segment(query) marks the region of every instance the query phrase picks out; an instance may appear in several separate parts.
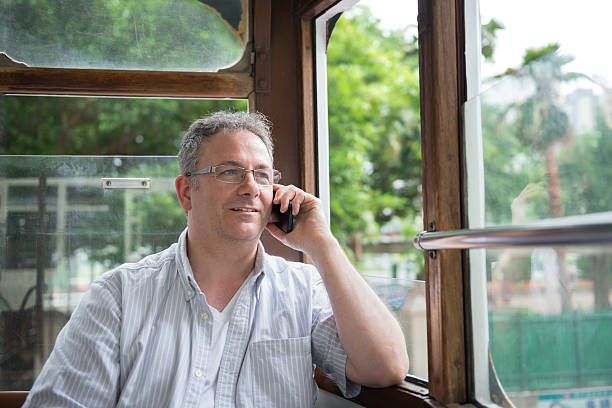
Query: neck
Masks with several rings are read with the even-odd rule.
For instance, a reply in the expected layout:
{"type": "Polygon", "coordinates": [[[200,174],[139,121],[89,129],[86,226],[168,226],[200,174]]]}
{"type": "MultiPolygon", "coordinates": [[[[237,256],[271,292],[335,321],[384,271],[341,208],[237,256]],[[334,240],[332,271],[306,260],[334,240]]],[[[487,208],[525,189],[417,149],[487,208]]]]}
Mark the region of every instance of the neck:
{"type": "Polygon", "coordinates": [[[254,267],[257,251],[257,241],[245,241],[219,242],[213,243],[204,239],[199,240],[190,236],[188,230],[187,239],[187,255],[196,281],[207,297],[216,293],[223,293],[222,297],[231,297],[242,284],[254,267]]]}

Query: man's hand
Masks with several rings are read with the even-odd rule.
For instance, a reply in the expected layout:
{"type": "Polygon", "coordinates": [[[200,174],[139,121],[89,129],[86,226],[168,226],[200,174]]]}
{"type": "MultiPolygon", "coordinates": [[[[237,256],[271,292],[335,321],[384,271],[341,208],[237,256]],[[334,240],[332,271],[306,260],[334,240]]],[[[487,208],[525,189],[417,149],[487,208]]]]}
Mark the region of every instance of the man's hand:
{"type": "Polygon", "coordinates": [[[287,212],[289,201],[292,202],[294,221],[294,227],[293,231],[287,234],[273,223],[268,223],[266,228],[273,236],[287,246],[312,256],[325,240],[333,239],[332,235],[326,220],[324,211],[320,199],[292,185],[283,186],[276,183],[273,187],[275,192],[273,203],[281,205],[281,213],[287,212]]]}
{"type": "Polygon", "coordinates": [[[332,306],[340,340],[347,354],[346,371],[347,377],[353,381],[370,387],[384,387],[401,382],[408,372],[409,364],[404,337],[401,328],[389,310],[368,285],[351,263],[332,233],[327,223],[321,202],[318,198],[305,192],[294,186],[274,185],[275,196],[273,202],[281,205],[281,212],[285,212],[291,199],[295,218],[293,231],[287,234],[275,225],[270,223],[266,227],[273,236],[287,246],[307,254],[320,273],[332,306]]]}

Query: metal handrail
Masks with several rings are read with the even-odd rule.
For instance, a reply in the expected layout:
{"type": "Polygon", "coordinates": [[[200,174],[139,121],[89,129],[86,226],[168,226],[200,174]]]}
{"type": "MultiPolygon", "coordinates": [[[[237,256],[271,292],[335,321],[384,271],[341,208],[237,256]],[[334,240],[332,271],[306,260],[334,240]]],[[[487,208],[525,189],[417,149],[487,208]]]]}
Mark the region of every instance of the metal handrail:
{"type": "Polygon", "coordinates": [[[591,245],[596,244],[612,244],[612,221],[602,223],[580,223],[565,225],[529,225],[502,227],[493,227],[481,229],[468,229],[434,232],[423,231],[414,238],[413,243],[416,248],[424,251],[429,250],[458,249],[518,247],[567,246],[591,245]]]}

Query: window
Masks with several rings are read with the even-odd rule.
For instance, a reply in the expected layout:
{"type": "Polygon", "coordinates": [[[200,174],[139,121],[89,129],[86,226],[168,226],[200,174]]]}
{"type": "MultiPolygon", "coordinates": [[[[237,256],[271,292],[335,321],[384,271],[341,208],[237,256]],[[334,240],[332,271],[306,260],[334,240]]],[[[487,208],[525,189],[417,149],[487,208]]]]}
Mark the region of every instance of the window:
{"type": "Polygon", "coordinates": [[[329,168],[320,170],[320,174],[329,172],[329,180],[321,180],[321,185],[329,187],[330,222],[333,232],[350,255],[357,268],[372,287],[394,312],[404,331],[411,363],[410,374],[423,379],[428,378],[427,361],[426,312],[423,255],[413,247],[412,238],[422,229],[419,92],[416,2],[363,2],[328,21],[329,41],[326,52],[328,128],[328,140],[319,139],[319,146],[328,144],[329,156],[321,160],[329,163],[329,168]],[[399,9],[411,18],[390,23],[391,18],[399,9]]]}
{"type": "Polygon", "coordinates": [[[477,400],[501,404],[505,398],[522,407],[579,406],[607,406],[611,402],[612,366],[606,339],[610,334],[612,264],[609,239],[596,233],[596,226],[605,229],[611,222],[612,197],[604,187],[609,183],[608,160],[612,134],[609,82],[609,61],[598,47],[598,39],[606,37],[607,24],[596,22],[608,11],[608,3],[594,2],[583,8],[568,3],[544,2],[511,5],[481,0],[483,60],[481,67],[483,75],[482,92],[473,92],[479,86],[471,79],[472,94],[465,106],[467,177],[470,228],[521,228],[531,231],[530,237],[546,226],[584,231],[581,236],[569,235],[563,246],[533,243],[526,247],[507,246],[498,248],[470,250],[473,335],[477,400]],[[485,365],[487,348],[491,354],[491,373],[485,365]],[[588,240],[589,245],[580,245],[580,240],[588,240]],[[555,18],[549,18],[553,6],[555,18]]]}
{"type": "MultiPolygon", "coordinates": [[[[327,134],[327,106],[325,61],[313,71],[311,48],[317,48],[316,64],[320,64],[326,49],[325,34],[328,20],[357,2],[352,0],[342,2],[314,1],[275,2],[272,14],[269,0],[257,0],[253,5],[253,33],[246,36],[247,42],[252,39],[252,46],[245,46],[247,59],[233,68],[240,72],[179,72],[180,65],[167,68],[172,72],[138,71],[140,65],[97,66],[110,69],[97,70],[95,65],[82,65],[78,68],[53,68],[61,65],[40,64],[41,68],[19,66],[9,63],[10,68],[0,68],[0,92],[7,94],[37,94],[33,99],[52,100],[48,106],[73,100],[76,108],[87,99],[49,98],[40,95],[118,96],[168,98],[249,98],[249,107],[267,113],[274,121],[277,152],[285,180],[305,187],[309,192],[318,193],[326,202],[330,202],[328,190],[329,176],[327,134]],[[317,37],[309,35],[316,26],[317,37]],[[327,10],[330,3],[334,3],[334,8],[327,10]],[[316,92],[316,103],[311,99],[316,92]],[[301,87],[296,89],[295,83],[300,83],[301,87]]],[[[481,26],[475,20],[479,13],[474,1],[443,0],[432,2],[423,0],[419,2],[419,48],[421,111],[423,199],[423,217],[427,231],[455,230],[466,227],[484,227],[485,203],[484,163],[482,152],[475,156],[479,159],[465,161],[465,165],[476,164],[482,166],[480,173],[469,170],[467,179],[461,179],[463,148],[469,156],[471,142],[483,144],[466,137],[467,143],[462,146],[461,127],[465,124],[465,135],[482,135],[481,120],[474,121],[469,112],[481,114],[480,98],[475,98],[481,91],[472,89],[473,82],[468,81],[467,98],[463,90],[466,66],[468,79],[480,68],[469,55],[464,65],[462,57],[471,53],[480,56],[480,46],[475,54],[470,48],[469,34],[481,26]],[[483,218],[479,225],[472,216],[474,197],[470,196],[469,206],[463,207],[461,189],[472,192],[472,187],[482,188],[482,206],[474,212],[483,218]],[[459,114],[461,104],[468,98],[469,103],[464,106],[467,120],[462,124],[459,114]],[[463,43],[464,28],[468,39],[464,50],[463,43]],[[476,103],[477,109],[469,108],[476,103]]],[[[471,273],[461,265],[468,251],[446,250],[430,251],[425,254],[425,273],[427,277],[427,327],[429,363],[428,389],[417,391],[418,398],[406,398],[407,384],[388,390],[365,390],[362,401],[401,401],[396,404],[423,406],[431,403],[423,399],[434,399],[446,404],[477,400],[483,402],[490,398],[487,354],[478,352],[486,350],[490,335],[483,336],[481,346],[465,344],[471,340],[470,318],[474,325],[491,333],[491,338],[504,333],[494,326],[490,330],[487,309],[487,277],[494,284],[487,272],[500,256],[503,248],[479,255],[470,249],[469,260],[472,266],[481,259],[482,268],[471,273]],[[486,392],[480,393],[479,378],[486,378],[486,392]],[[468,275],[472,282],[465,292],[464,280],[468,275]],[[477,384],[470,384],[473,364],[477,384]],[[484,317],[478,324],[476,310],[483,311],[484,317]],[[463,311],[466,303],[470,302],[472,314],[463,311]],[[475,385],[475,396],[470,393],[471,385],[475,385]],[[475,277],[480,275],[482,282],[474,283],[475,277]],[[483,368],[478,358],[485,362],[483,368]],[[481,307],[475,302],[481,300],[481,307]]],[[[100,190],[91,186],[66,185],[65,194],[85,209],[94,205],[100,197],[100,190]]],[[[62,224],[73,227],[73,232],[78,233],[80,223],[88,217],[97,217],[95,212],[87,210],[77,215],[69,215],[64,222],[51,213],[45,219],[45,229],[50,235],[62,224]]],[[[17,212],[14,220],[1,226],[17,232],[21,228],[28,231],[36,230],[39,216],[29,211],[17,212]]],[[[30,197],[22,201],[33,202],[38,208],[38,191],[31,186],[11,186],[11,205],[19,205],[20,200],[14,197],[30,197]]],[[[147,140],[148,135],[132,132],[139,127],[135,124],[119,137],[129,143],[132,154],[143,154],[138,150],[147,140]]],[[[61,202],[61,187],[49,179],[45,199],[48,209],[61,202]]],[[[109,191],[101,197],[111,199],[118,217],[123,215],[121,204],[126,202],[127,192],[109,191]]],[[[588,393],[592,398],[585,402],[586,406],[605,406],[606,390],[602,385],[588,393]]],[[[32,132],[21,122],[20,146],[31,148],[37,144],[32,132]]],[[[49,240],[46,246],[35,246],[31,241],[19,240],[33,254],[42,247],[50,253],[58,246],[57,241],[49,240]]],[[[567,248],[567,259],[575,264],[577,259],[584,256],[581,248],[567,248]]],[[[136,227],[128,248],[140,248],[146,237],[138,238],[140,233],[136,227]]],[[[549,407],[559,395],[551,390],[537,404],[549,407]]],[[[140,204],[148,193],[140,191],[134,195],[135,202],[140,204]]],[[[58,149],[59,142],[47,142],[57,149],[53,154],[78,151],[58,149]]],[[[6,149],[6,126],[0,136],[2,149],[6,149]]],[[[0,1],[2,16],[7,7],[18,3],[0,1]]],[[[501,379],[505,375],[501,362],[494,362],[501,379]]],[[[196,71],[206,64],[196,63],[185,69],[196,71]]],[[[5,112],[9,97],[5,95],[0,101],[5,112]]],[[[186,100],[173,100],[184,104],[181,109],[191,111],[186,100]]],[[[55,257],[43,258],[52,269],[55,257]]],[[[84,261],[79,251],[72,264],[84,261]]],[[[70,283],[76,288],[82,284],[79,278],[70,283]]],[[[37,268],[34,261],[20,267],[37,268]]],[[[0,117],[0,122],[7,124],[11,117],[0,117]]],[[[66,248],[80,249],[66,240],[66,248]]],[[[126,253],[125,244],[121,242],[116,246],[126,253]]],[[[74,145],[66,144],[63,149],[76,149],[74,145]]],[[[130,113],[129,103],[120,107],[130,113]]],[[[388,275],[379,278],[386,282],[392,279],[388,275]]],[[[10,96],[16,100],[26,100],[23,96],[10,96]]],[[[383,269],[388,274],[392,273],[392,268],[388,266],[383,269]]],[[[149,104],[149,99],[140,99],[141,104],[149,104]]],[[[34,113],[27,120],[39,120],[34,113]]],[[[398,279],[402,279],[402,270],[398,268],[398,279]]],[[[519,262],[523,262],[532,255],[525,255],[519,262]]],[[[299,259],[299,255],[292,254],[288,258],[299,259]]],[[[220,64],[210,70],[214,71],[224,66],[220,64]]],[[[349,109],[354,106],[340,106],[340,109],[349,109]]],[[[0,287],[8,282],[1,278],[0,287]]],[[[334,44],[335,32],[332,36],[331,48],[334,44]]],[[[116,153],[108,153],[113,161],[116,153]]],[[[569,33],[573,24],[566,24],[569,33]]],[[[56,322],[61,322],[61,315],[57,315],[56,322]]],[[[193,1],[191,5],[200,6],[199,2],[193,1]]],[[[29,302],[37,293],[32,291],[29,302]]],[[[398,11],[396,16],[403,17],[403,13],[398,11]]],[[[604,23],[592,26],[607,27],[604,23]]],[[[36,323],[30,321],[30,328],[36,323]]],[[[153,112],[151,119],[157,118],[153,112]]]]}
{"type": "Polygon", "coordinates": [[[115,265],[167,247],[184,227],[184,214],[176,204],[172,180],[177,175],[175,154],[183,131],[196,118],[217,109],[247,109],[246,101],[190,99],[168,99],[175,97],[246,98],[253,89],[249,60],[231,73],[205,73],[232,66],[240,59],[250,38],[247,1],[218,2],[181,0],[177,2],[78,1],[36,2],[1,1],[0,63],[2,70],[0,105],[0,227],[3,236],[0,295],[2,334],[1,390],[29,389],[52,348],[55,337],[94,278],[115,265]],[[104,188],[101,177],[134,178],[147,186],[124,189],[104,188]]]}
{"type": "Polygon", "coordinates": [[[2,139],[0,162],[0,232],[3,238],[0,252],[0,315],[2,354],[0,390],[29,390],[52,349],[55,338],[95,278],[123,262],[135,261],[149,254],[161,251],[174,242],[186,225],[185,215],[176,198],[173,181],[179,171],[176,156],[182,133],[194,118],[219,109],[247,109],[246,101],[28,96],[11,95],[0,97],[0,132],[2,139]],[[101,178],[131,179],[134,184],[126,188],[111,188],[101,178]]]}
{"type": "Polygon", "coordinates": [[[160,0],[133,1],[67,0],[40,1],[4,0],[0,3],[0,24],[3,28],[0,37],[0,50],[13,60],[31,67],[82,68],[187,71],[212,71],[231,66],[239,60],[244,51],[247,39],[247,2],[238,0],[219,4],[214,1],[183,0],[171,2],[160,0]]]}

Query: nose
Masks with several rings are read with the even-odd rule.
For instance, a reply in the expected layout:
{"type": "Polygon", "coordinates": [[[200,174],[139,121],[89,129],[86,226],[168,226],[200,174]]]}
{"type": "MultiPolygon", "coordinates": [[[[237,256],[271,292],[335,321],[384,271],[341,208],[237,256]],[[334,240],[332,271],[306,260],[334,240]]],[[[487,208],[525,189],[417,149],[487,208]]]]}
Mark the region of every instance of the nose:
{"type": "Polygon", "coordinates": [[[257,196],[260,191],[260,187],[256,182],[254,176],[253,170],[248,170],[250,171],[245,172],[243,181],[240,183],[240,187],[239,191],[241,195],[252,196],[257,196]]]}

